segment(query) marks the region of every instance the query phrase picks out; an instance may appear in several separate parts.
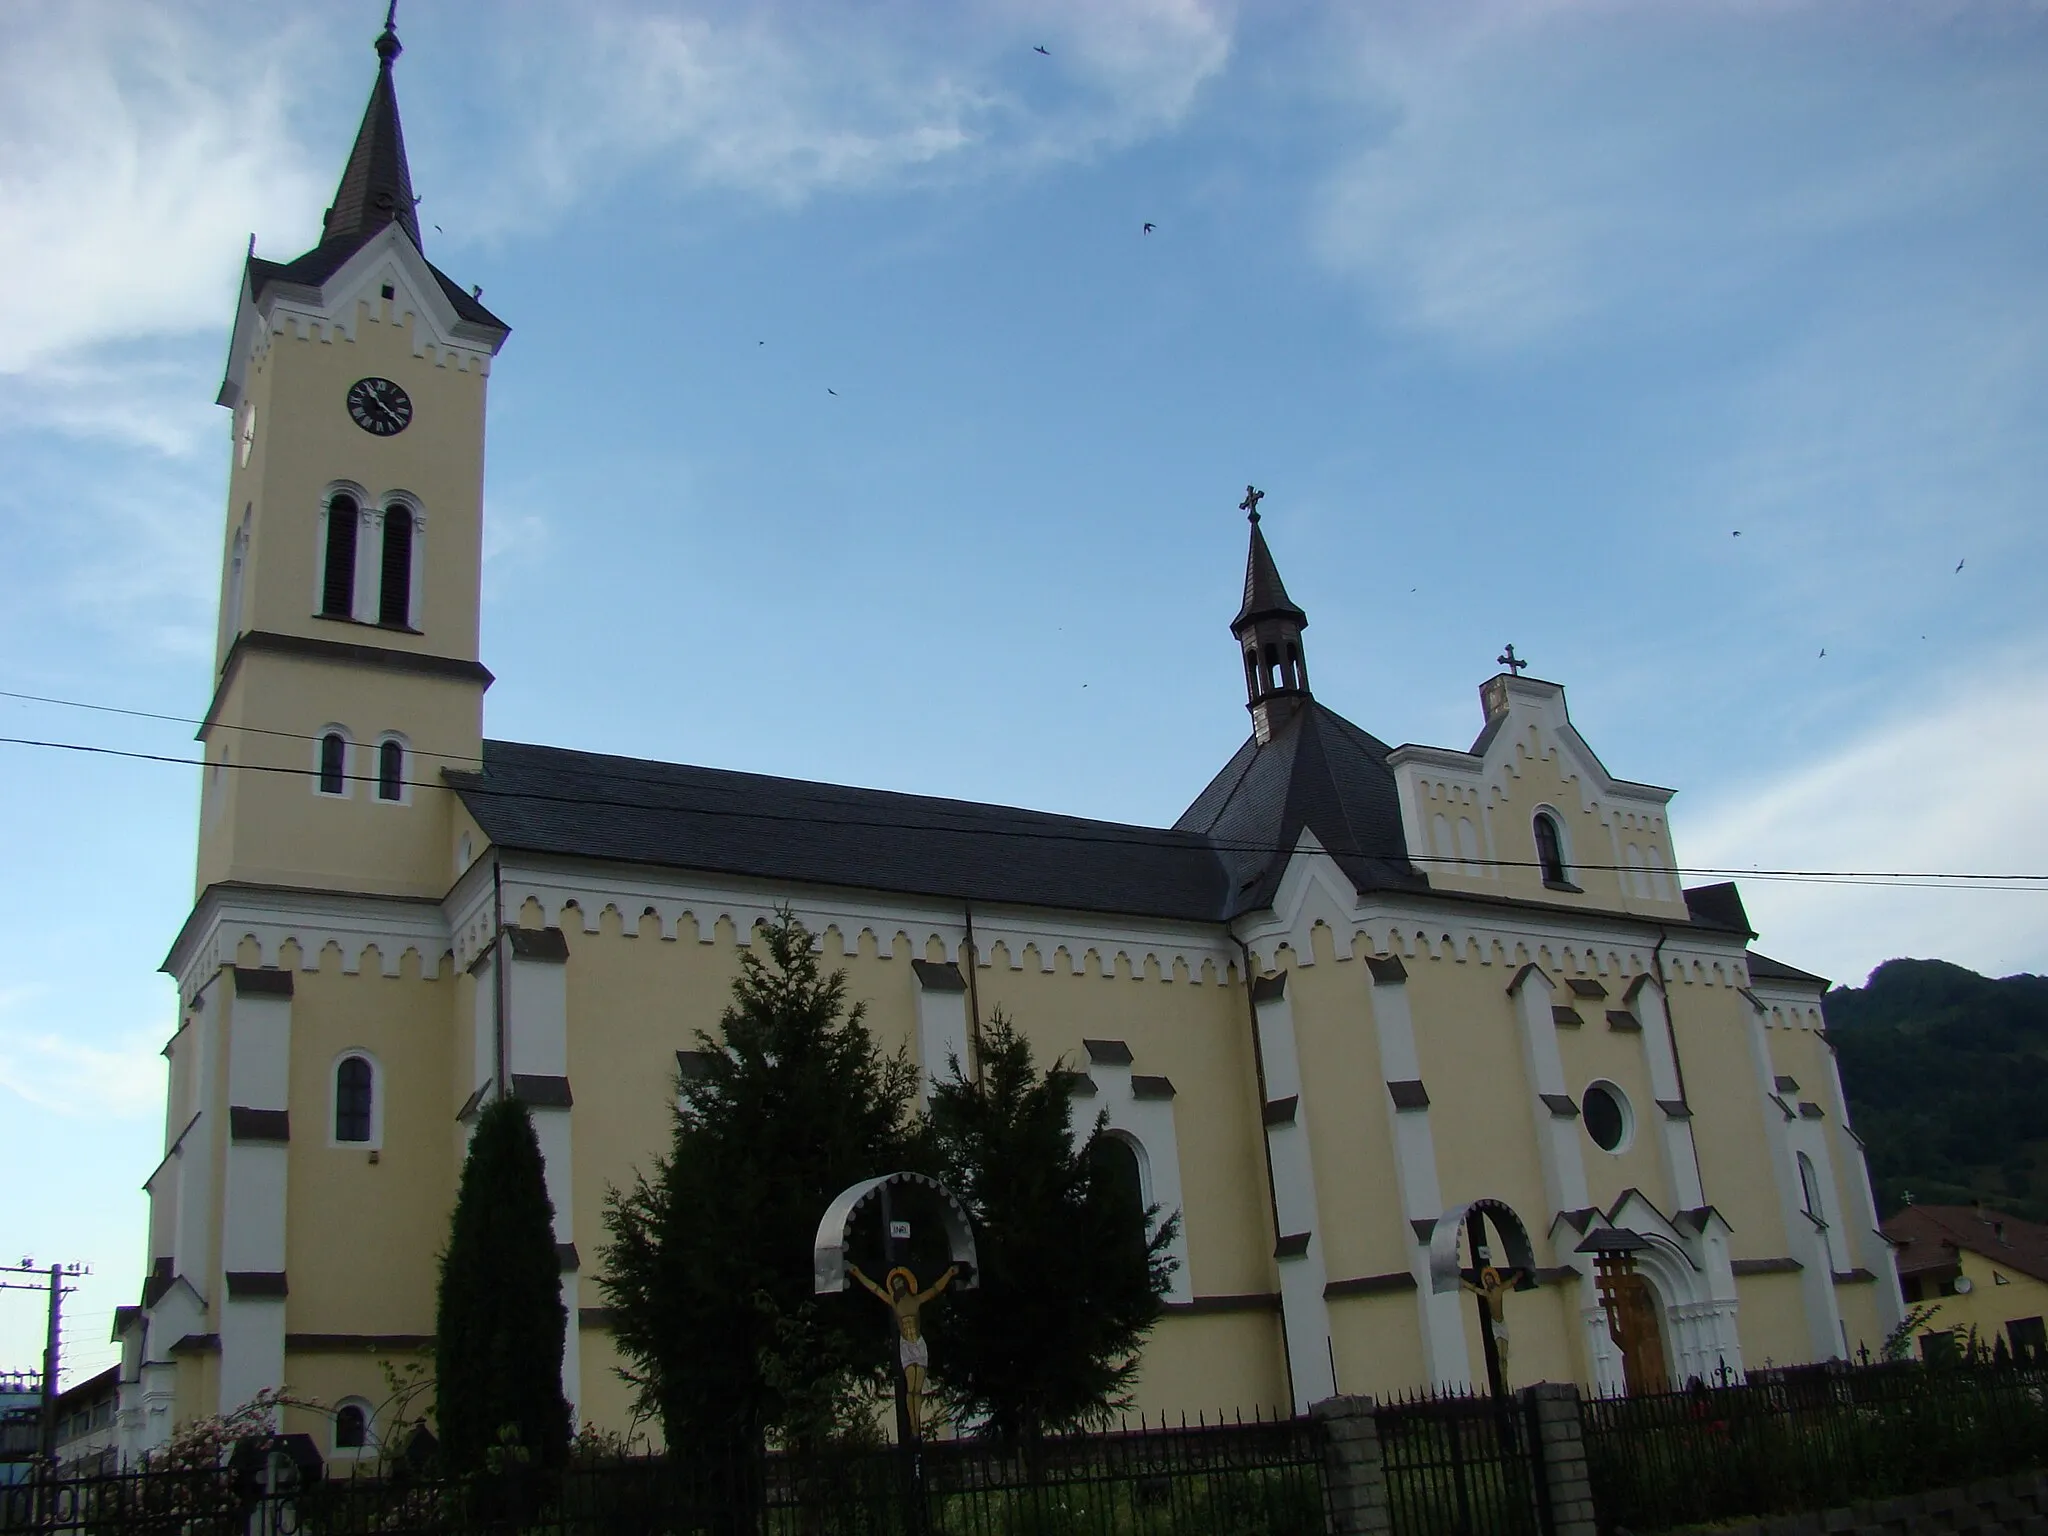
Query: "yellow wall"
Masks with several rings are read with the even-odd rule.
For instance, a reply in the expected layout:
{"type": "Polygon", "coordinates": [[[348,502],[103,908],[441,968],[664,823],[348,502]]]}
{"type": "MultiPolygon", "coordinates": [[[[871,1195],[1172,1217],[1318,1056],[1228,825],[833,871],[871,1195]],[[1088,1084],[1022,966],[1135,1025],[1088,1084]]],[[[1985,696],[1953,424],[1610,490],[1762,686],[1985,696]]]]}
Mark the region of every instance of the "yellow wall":
{"type": "Polygon", "coordinates": [[[2009,1321],[2022,1318],[2048,1318],[2048,1284],[1970,1250],[1959,1250],[1960,1273],[1972,1282],[1968,1294],[1938,1295],[1930,1285],[1923,1300],[1940,1308],[1920,1332],[1948,1330],[1965,1334],[1973,1327],[1984,1350],[1992,1349],[2009,1321]]]}

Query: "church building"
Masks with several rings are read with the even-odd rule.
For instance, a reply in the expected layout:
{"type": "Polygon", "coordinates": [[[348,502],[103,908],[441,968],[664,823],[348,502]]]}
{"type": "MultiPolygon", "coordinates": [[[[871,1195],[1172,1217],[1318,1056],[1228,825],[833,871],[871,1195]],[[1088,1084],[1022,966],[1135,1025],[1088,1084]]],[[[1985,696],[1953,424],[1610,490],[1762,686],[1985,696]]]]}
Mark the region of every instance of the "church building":
{"type": "Polygon", "coordinates": [[[394,90],[399,41],[387,26],[368,107],[316,245],[285,264],[248,256],[219,400],[231,424],[218,649],[204,745],[195,902],[164,963],[177,988],[162,1161],[149,1175],[148,1277],[139,1306],[121,1309],[120,1430],[129,1453],[274,1388],[305,1404],[284,1417],[340,1459],[375,1452],[385,1367],[430,1356],[437,1269],[471,1122],[501,1083],[531,1107],[546,1158],[569,1325],[563,1384],[579,1419],[624,1429],[631,1409],[598,1287],[604,1195],[666,1149],[679,1070],[719,1016],[755,927],[786,905],[811,929],[888,1049],[904,1044],[927,1075],[972,1062],[978,1026],[999,1008],[1074,1072],[1077,1124],[1105,1114],[1151,1202],[1182,1216],[1166,1313],[1146,1346],[1135,1405],[1148,1412],[1292,1411],[1329,1396],[1488,1380],[1478,1309],[1458,1282],[1463,1213],[1482,1200],[1519,1287],[1504,1296],[1505,1378],[1620,1393],[1875,1350],[1900,1317],[1900,1291],[1823,1024],[1823,979],[1761,955],[1734,886],[1682,889],[1667,789],[1614,776],[1570,722],[1563,687],[1507,668],[1482,682],[1470,746],[1388,746],[1312,693],[1307,636],[1252,494],[1242,608],[1216,618],[1242,662],[1248,735],[1171,828],[1131,825],[486,738],[479,622],[486,391],[509,327],[423,252],[394,90]]]}

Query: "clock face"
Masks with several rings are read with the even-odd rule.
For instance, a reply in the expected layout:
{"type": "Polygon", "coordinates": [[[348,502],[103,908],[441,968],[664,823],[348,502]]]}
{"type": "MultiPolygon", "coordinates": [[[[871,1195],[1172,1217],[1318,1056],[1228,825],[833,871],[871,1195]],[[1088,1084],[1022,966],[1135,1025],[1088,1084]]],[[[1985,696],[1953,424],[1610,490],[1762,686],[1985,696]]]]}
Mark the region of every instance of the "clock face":
{"type": "Polygon", "coordinates": [[[347,406],[350,416],[360,428],[375,435],[389,437],[403,431],[412,419],[413,407],[408,395],[397,383],[386,379],[371,377],[357,381],[348,391],[347,406]]]}

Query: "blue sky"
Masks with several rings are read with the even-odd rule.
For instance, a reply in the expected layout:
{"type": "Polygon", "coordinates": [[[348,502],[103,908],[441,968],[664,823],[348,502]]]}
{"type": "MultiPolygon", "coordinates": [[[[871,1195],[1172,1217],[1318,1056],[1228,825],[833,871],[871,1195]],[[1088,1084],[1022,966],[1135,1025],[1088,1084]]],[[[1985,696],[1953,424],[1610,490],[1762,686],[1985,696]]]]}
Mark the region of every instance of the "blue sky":
{"type": "MultiPolygon", "coordinates": [[[[1243,568],[1242,486],[1261,485],[1273,549],[1301,605],[1318,697],[1386,740],[1465,745],[1505,641],[1570,690],[1575,720],[1614,773],[1673,786],[1678,854],[1690,866],[2048,872],[2043,491],[2048,489],[2048,6],[2016,0],[1475,0],[1235,6],[1203,0],[575,6],[405,0],[398,84],[428,255],[514,325],[492,380],[484,644],[492,735],[1161,823],[1172,819],[1247,732],[1229,622],[1243,568]]],[[[245,240],[279,260],[311,246],[372,80],[379,7],[81,3],[0,12],[0,688],[193,717],[206,705],[230,427],[214,398],[245,240]]],[[[80,1370],[106,1364],[105,1325],[143,1265],[141,1180],[161,1152],[161,1059],[174,997],[156,968],[189,905],[197,782],[185,769],[0,745],[0,951],[0,1245],[93,1264],[73,1336],[80,1370]]],[[[1746,881],[1770,953],[1852,982],[1893,954],[1942,955],[1993,973],[2048,969],[2048,896],[1746,881]]],[[[0,700],[1,733],[189,754],[189,728],[0,700]]],[[[41,1323],[27,1299],[0,1292],[0,1367],[33,1364],[41,1323]]]]}

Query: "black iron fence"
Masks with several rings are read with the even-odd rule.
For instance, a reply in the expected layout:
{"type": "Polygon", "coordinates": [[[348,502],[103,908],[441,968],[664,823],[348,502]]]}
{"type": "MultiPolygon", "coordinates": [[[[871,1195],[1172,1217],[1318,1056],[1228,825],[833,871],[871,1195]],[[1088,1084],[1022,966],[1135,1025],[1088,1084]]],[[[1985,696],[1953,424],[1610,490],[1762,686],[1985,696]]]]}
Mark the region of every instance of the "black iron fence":
{"type": "Polygon", "coordinates": [[[1532,1399],[1439,1392],[1380,1405],[1375,1414],[1393,1536],[1540,1536],[1550,1525],[1544,1502],[1544,1477],[1532,1399]]]}
{"type": "Polygon", "coordinates": [[[1820,1510],[2048,1466],[2048,1370],[2041,1367],[1932,1367],[1903,1363],[1862,1367],[1816,1367],[1752,1375],[1746,1384],[1586,1402],[1582,1411],[1585,1454],[1601,1529],[1647,1531],[1718,1520],[1820,1510]]]}
{"type": "Polygon", "coordinates": [[[913,1460],[893,1450],[724,1462],[678,1457],[648,1457],[539,1474],[528,1471],[464,1481],[332,1476],[278,1491],[230,1471],[156,1471],[57,1479],[0,1490],[0,1531],[75,1536],[145,1533],[184,1536],[510,1536],[938,1536],[1320,1536],[1325,1527],[1320,1443],[1311,1420],[1289,1419],[1245,1424],[1143,1427],[1106,1434],[1049,1439],[1027,1457],[976,1441],[932,1442],[913,1460]]]}

